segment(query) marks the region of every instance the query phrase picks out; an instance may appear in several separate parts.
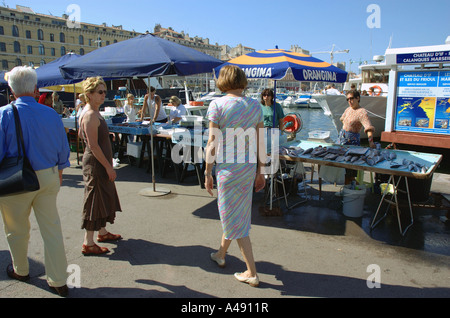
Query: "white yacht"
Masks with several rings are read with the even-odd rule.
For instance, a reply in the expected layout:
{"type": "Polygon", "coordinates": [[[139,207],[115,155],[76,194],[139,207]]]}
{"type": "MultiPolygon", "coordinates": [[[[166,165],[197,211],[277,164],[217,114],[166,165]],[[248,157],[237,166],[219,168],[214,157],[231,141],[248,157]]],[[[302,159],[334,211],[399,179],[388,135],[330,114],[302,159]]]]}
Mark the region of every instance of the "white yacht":
{"type": "Polygon", "coordinates": [[[196,100],[196,101],[201,102],[206,106],[208,106],[210,103],[212,101],[219,98],[224,96],[224,94],[215,92],[211,92],[197,99],[196,100]]]}

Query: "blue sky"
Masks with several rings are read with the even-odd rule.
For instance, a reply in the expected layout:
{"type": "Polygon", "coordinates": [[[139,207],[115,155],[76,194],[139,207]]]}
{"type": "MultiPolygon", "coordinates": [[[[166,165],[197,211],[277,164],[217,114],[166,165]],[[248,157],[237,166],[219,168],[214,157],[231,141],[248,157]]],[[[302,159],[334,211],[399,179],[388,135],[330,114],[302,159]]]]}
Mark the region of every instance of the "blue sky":
{"type": "MultiPolygon", "coordinates": [[[[359,61],[371,61],[373,55],[383,55],[392,36],[392,48],[443,44],[450,33],[450,1],[446,0],[367,0],[323,0],[319,1],[293,0],[229,0],[225,1],[207,0],[160,0],[156,1],[130,0],[89,0],[58,0],[23,0],[17,1],[1,0],[0,4],[15,8],[17,4],[30,7],[36,12],[61,16],[70,4],[77,4],[80,9],[81,21],[98,24],[105,22],[109,25],[123,25],[124,29],[134,30],[138,32],[153,31],[154,26],[159,23],[163,27],[172,27],[175,31],[188,33],[191,37],[196,36],[207,38],[214,44],[234,46],[241,44],[259,50],[274,48],[277,44],[280,49],[290,49],[291,45],[297,45],[311,52],[330,51],[333,43],[338,50],[350,49],[348,54],[335,54],[334,61],[342,61],[347,63],[347,71],[351,60],[355,61],[350,68],[355,72],[359,61]],[[379,27],[369,28],[367,22],[368,18],[372,22],[379,22],[379,27]],[[370,4],[375,4],[380,11],[367,10],[370,4]]],[[[330,54],[311,54],[316,57],[329,62],[330,54]]]]}

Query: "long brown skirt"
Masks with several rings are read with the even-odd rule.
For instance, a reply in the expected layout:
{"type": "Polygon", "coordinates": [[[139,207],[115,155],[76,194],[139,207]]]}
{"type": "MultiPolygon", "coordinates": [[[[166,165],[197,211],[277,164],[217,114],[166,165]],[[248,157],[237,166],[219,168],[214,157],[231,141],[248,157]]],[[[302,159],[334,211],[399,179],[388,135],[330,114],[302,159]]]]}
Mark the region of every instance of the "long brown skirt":
{"type": "Polygon", "coordinates": [[[100,228],[105,227],[107,222],[113,224],[116,216],[116,212],[122,212],[119,199],[114,182],[109,181],[109,179],[105,169],[97,160],[92,153],[85,153],[83,157],[83,179],[85,183],[84,201],[82,217],[82,227],[80,228],[90,231],[98,231],[100,228]]]}

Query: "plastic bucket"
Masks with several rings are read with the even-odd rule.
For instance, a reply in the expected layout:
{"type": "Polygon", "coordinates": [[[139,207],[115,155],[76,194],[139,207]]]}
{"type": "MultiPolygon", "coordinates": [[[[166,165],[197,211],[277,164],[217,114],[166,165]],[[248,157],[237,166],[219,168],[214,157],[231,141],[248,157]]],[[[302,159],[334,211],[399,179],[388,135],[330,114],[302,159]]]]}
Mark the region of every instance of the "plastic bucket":
{"type": "Polygon", "coordinates": [[[351,185],[345,185],[342,190],[343,214],[348,217],[362,217],[363,213],[363,209],[366,192],[366,187],[363,185],[357,185],[355,190],[351,189],[351,185]]]}

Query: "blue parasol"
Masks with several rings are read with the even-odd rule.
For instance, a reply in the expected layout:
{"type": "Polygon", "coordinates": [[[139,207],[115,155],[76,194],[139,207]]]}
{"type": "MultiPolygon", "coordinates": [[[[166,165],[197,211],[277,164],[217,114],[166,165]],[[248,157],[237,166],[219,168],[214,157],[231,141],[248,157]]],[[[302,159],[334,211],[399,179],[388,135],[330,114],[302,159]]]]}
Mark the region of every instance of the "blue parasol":
{"type": "Polygon", "coordinates": [[[60,66],[64,65],[81,57],[78,55],[73,53],[69,53],[59,58],[52,61],[36,69],[36,72],[38,80],[37,87],[39,88],[52,86],[59,85],[64,85],[71,84],[81,81],[79,80],[69,79],[65,79],[62,75],[60,71],[60,66]]]}
{"type": "Polygon", "coordinates": [[[328,63],[308,55],[279,49],[266,50],[253,52],[240,56],[225,63],[214,69],[217,77],[222,67],[229,64],[236,65],[243,69],[248,78],[257,78],[282,79],[285,75],[290,68],[294,77],[297,81],[316,81],[342,83],[346,81],[348,73],[328,63]]]}
{"type": "Polygon", "coordinates": [[[112,44],[95,50],[61,67],[61,72],[65,78],[74,79],[84,79],[91,76],[101,76],[105,78],[155,77],[154,76],[172,75],[185,76],[195,74],[212,72],[214,68],[222,64],[222,61],[189,47],[184,46],[158,37],[151,34],[144,34],[131,39],[112,44]]]}

